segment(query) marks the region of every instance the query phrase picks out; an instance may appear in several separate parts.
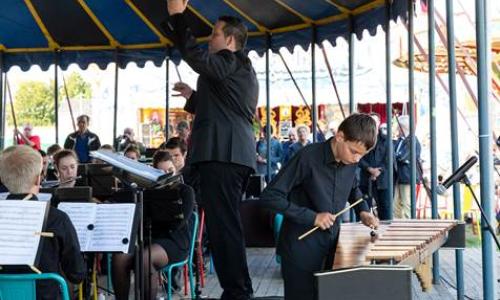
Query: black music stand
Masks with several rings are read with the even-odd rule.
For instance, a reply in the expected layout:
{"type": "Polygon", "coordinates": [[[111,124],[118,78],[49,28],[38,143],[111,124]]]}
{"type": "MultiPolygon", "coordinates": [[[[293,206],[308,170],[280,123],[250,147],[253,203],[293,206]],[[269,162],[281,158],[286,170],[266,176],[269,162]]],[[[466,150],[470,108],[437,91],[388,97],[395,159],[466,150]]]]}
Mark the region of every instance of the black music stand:
{"type": "Polygon", "coordinates": [[[115,185],[115,178],[112,170],[112,166],[108,164],[86,164],[87,172],[88,185],[92,187],[92,196],[101,199],[107,199],[113,195],[113,188],[115,185]]]}

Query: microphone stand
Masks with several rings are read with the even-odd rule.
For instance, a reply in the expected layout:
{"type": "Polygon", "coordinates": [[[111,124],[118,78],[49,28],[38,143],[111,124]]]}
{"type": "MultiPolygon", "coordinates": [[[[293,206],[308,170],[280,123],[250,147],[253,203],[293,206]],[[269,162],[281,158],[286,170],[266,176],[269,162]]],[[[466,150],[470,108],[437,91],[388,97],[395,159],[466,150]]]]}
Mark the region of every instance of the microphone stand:
{"type": "Polygon", "coordinates": [[[491,234],[497,246],[498,250],[500,250],[500,243],[497,236],[495,234],[494,230],[491,225],[480,203],[477,198],[471,185],[471,183],[467,175],[464,175],[461,180],[458,181],[461,182],[465,184],[468,188],[473,196],[474,199],[481,213],[482,220],[484,221],[486,226],[482,226],[483,229],[487,229],[491,234]]]}

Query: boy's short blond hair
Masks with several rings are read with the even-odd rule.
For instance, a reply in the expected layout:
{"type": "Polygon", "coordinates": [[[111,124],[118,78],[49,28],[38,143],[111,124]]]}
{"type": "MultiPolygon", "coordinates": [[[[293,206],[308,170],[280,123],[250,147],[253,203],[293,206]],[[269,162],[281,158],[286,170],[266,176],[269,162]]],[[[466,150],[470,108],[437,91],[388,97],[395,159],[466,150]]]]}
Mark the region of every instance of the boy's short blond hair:
{"type": "Polygon", "coordinates": [[[28,193],[37,182],[37,177],[40,176],[42,169],[42,158],[39,152],[28,146],[24,145],[20,145],[16,146],[13,146],[6,149],[0,154],[0,180],[12,194],[23,194],[28,193]]]}

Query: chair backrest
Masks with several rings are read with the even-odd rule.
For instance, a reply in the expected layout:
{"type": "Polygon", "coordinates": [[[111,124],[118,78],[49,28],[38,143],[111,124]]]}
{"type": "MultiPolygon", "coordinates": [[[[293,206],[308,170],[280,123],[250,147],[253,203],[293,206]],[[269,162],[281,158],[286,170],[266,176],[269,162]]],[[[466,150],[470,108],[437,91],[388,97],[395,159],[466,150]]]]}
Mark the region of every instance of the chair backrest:
{"type": "Polygon", "coordinates": [[[0,274],[0,300],[36,300],[36,280],[53,280],[57,281],[60,287],[63,300],[70,300],[66,282],[60,275],[53,273],[44,273],[40,274],[0,274]]]}

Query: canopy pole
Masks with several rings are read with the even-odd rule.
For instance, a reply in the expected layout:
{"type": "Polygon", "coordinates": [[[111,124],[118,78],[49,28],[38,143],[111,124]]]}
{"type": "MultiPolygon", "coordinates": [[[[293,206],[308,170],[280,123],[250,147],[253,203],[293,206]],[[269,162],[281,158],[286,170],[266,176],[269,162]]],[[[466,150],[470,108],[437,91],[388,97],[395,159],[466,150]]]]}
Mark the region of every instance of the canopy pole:
{"type": "MultiPolygon", "coordinates": [[[[348,61],[349,67],[349,112],[351,115],[354,111],[354,79],[355,74],[353,73],[355,72],[354,65],[354,46],[355,48],[354,41],[354,35],[352,34],[352,30],[350,30],[348,39],[349,55],[349,63],[348,61]]],[[[351,23],[351,27],[352,29],[352,25],[351,23]]]]}
{"type": "Polygon", "coordinates": [[[55,120],[55,143],[58,144],[59,142],[59,104],[58,100],[59,96],[58,83],[58,77],[59,59],[60,53],[61,52],[58,51],[54,52],[54,61],[55,59],[54,68],[54,98],[55,120]]]}
{"type": "MultiPolygon", "coordinates": [[[[488,9],[490,6],[489,0],[476,0],[476,30],[477,68],[478,66],[477,78],[479,113],[478,117],[479,123],[480,181],[480,197],[485,216],[490,220],[494,220],[494,216],[492,208],[494,198],[493,195],[493,188],[494,184],[492,167],[493,163],[492,157],[491,138],[491,119],[489,103],[490,67],[491,69],[489,47],[491,46],[488,26],[490,21],[488,14],[488,9]]],[[[492,300],[497,297],[496,290],[496,282],[497,278],[496,273],[495,251],[493,241],[491,234],[487,229],[485,222],[481,219],[483,283],[483,298],[486,300],[492,300]]]]}
{"type": "MultiPolygon", "coordinates": [[[[165,63],[165,90],[166,88],[165,97],[165,141],[168,141],[170,137],[169,134],[170,134],[169,125],[170,127],[169,118],[169,114],[170,106],[169,108],[170,93],[169,88],[170,74],[169,70],[170,56],[170,48],[167,48],[166,52],[165,63]]],[[[179,77],[180,79],[180,75],[179,73],[179,77]]]]}
{"type": "MultiPolygon", "coordinates": [[[[280,51],[278,51],[278,55],[281,59],[289,75],[303,102],[303,103],[309,111],[310,112],[312,112],[311,107],[307,102],[307,101],[304,95],[292,73],[286,61],[280,51]]],[[[323,133],[320,127],[318,126],[317,125],[317,129],[322,135],[323,133]]]]}
{"type": "Polygon", "coordinates": [[[75,122],[75,120],[69,95],[67,88],[67,85],[65,79],[64,74],[62,71],[63,88],[64,86],[65,97],[68,104],[69,111],[71,119],[71,123],[73,127],[74,132],[75,131],[77,130],[75,122]]]}
{"type": "Polygon", "coordinates": [[[342,114],[343,119],[347,118],[346,117],[337,87],[335,80],[333,76],[333,72],[327,55],[325,47],[323,43],[319,44],[319,45],[321,49],[329,75],[331,82],[335,92],[340,110],[342,114]]]}
{"type": "Polygon", "coordinates": [[[411,218],[416,219],[416,149],[415,126],[415,108],[414,85],[414,45],[413,41],[414,31],[414,5],[413,1],[408,1],[408,55],[409,67],[408,71],[409,91],[409,99],[410,139],[410,166],[411,164],[410,180],[411,218]]]}
{"type": "MultiPolygon", "coordinates": [[[[456,87],[456,61],[454,39],[454,8],[453,0],[446,0],[446,10],[447,42],[448,64],[448,77],[450,109],[450,129],[452,149],[452,170],[456,171],[459,167],[458,136],[457,108],[456,87]]],[[[457,297],[458,300],[464,300],[464,287],[463,254],[463,250],[458,248],[455,252],[456,275],[457,297]]],[[[460,220],[462,219],[461,205],[460,188],[459,183],[454,183],[453,188],[454,218],[460,220]]]]}
{"type": "MultiPolygon", "coordinates": [[[[428,33],[429,57],[428,61],[429,69],[429,102],[430,114],[429,118],[430,134],[430,152],[431,174],[431,214],[433,219],[438,219],[437,194],[436,188],[437,186],[437,158],[436,135],[436,103],[435,99],[436,95],[435,84],[435,78],[436,74],[435,65],[435,33],[434,29],[435,19],[435,13],[434,0],[428,0],[428,33]]],[[[433,266],[432,270],[433,274],[433,284],[438,285],[440,282],[439,259],[439,252],[437,251],[433,253],[433,266]]]]}
{"type": "Polygon", "coordinates": [[[119,74],[118,55],[118,49],[116,49],[114,53],[115,68],[114,85],[114,98],[113,119],[113,132],[112,139],[114,142],[114,140],[117,136],[117,119],[118,99],[118,78],[119,74]]]}
{"type": "Polygon", "coordinates": [[[266,136],[265,134],[266,142],[266,181],[269,183],[271,179],[271,146],[270,148],[271,142],[271,109],[270,86],[270,59],[271,39],[271,35],[268,33],[266,37],[267,38],[266,42],[266,46],[267,46],[265,59],[266,85],[266,136]]]}
{"type": "Polygon", "coordinates": [[[316,99],[316,42],[317,40],[316,35],[317,31],[315,26],[312,26],[312,30],[311,51],[311,81],[312,91],[311,89],[312,97],[312,125],[313,143],[317,142],[318,138],[317,133],[317,125],[318,127],[317,121],[318,117],[316,99]]]}
{"type": "MultiPolygon", "coordinates": [[[[386,0],[386,23],[385,46],[385,60],[386,82],[386,113],[387,135],[386,141],[387,153],[393,153],[392,128],[392,100],[391,77],[391,67],[392,63],[391,56],[391,30],[390,26],[391,16],[391,5],[392,1],[386,0]]],[[[388,216],[389,220],[393,220],[393,188],[394,184],[393,167],[394,162],[393,159],[393,155],[388,155],[386,165],[387,175],[389,179],[388,183],[389,185],[386,191],[386,201],[389,205],[388,210],[389,214],[388,216]]]]}
{"type": "MultiPolygon", "coordinates": [[[[353,115],[354,109],[354,71],[355,73],[354,64],[354,37],[353,33],[352,15],[350,18],[350,24],[348,40],[348,47],[349,55],[348,59],[349,71],[349,113],[353,115]]],[[[350,209],[349,218],[351,222],[356,222],[356,217],[354,209],[350,209]]]]}
{"type": "Polygon", "coordinates": [[[5,101],[4,92],[4,66],[3,55],[3,51],[0,51],[0,150],[4,150],[5,138],[5,104],[4,99],[5,101]]]}

